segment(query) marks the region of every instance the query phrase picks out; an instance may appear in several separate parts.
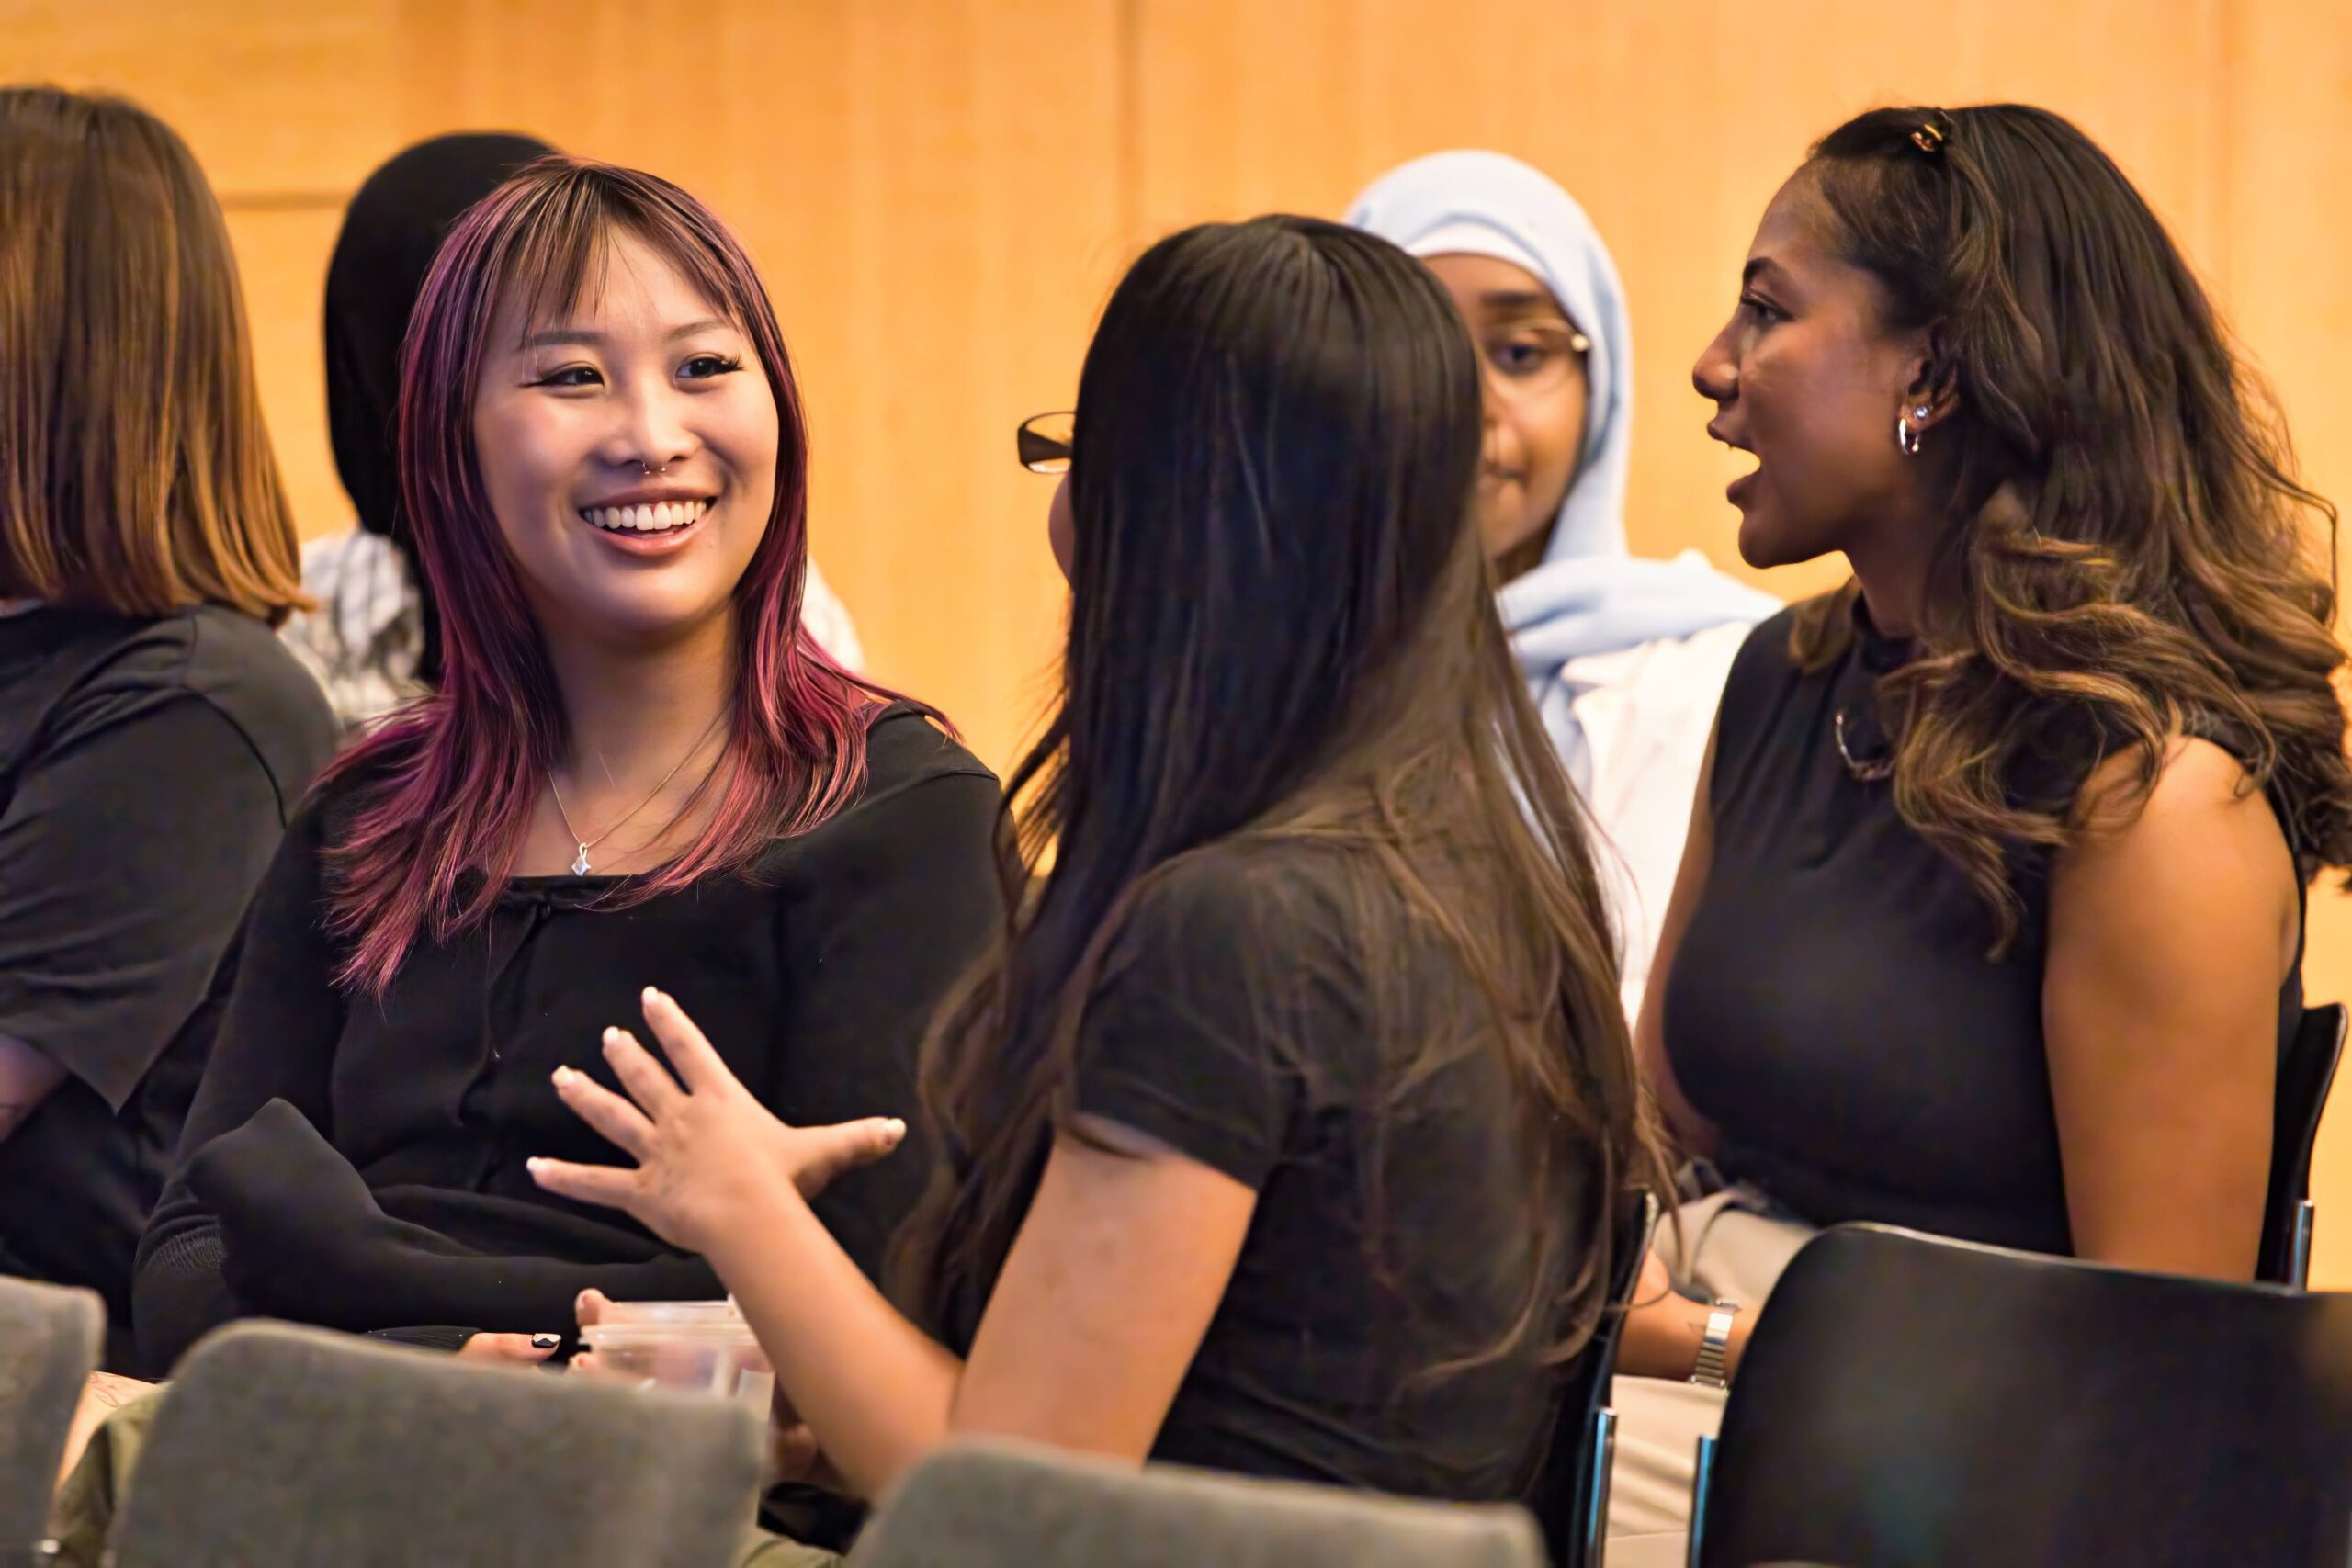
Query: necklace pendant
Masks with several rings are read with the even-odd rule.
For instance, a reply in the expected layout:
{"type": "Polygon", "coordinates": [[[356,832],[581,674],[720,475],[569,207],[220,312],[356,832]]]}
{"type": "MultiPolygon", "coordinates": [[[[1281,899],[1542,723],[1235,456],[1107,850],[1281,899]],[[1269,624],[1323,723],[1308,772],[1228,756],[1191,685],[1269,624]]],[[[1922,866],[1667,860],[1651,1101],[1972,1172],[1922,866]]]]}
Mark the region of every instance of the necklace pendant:
{"type": "Polygon", "coordinates": [[[591,869],[587,852],[589,847],[584,843],[578,843],[577,852],[570,869],[572,875],[588,875],[591,869]]]}

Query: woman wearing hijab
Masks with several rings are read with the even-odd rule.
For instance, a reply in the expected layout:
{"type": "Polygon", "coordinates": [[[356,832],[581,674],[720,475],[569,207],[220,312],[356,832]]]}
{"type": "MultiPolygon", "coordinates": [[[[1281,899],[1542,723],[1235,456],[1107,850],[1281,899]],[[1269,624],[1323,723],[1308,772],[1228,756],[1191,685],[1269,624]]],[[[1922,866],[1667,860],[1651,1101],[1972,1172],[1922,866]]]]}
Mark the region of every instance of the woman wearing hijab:
{"type": "Polygon", "coordinates": [[[1631,556],[1623,518],[1631,440],[1633,350],[1622,288],[1610,253],[1582,209],[1548,176],[1505,154],[1464,150],[1424,156],[1380,177],[1351,204],[1348,220],[1419,256],[1450,290],[1477,345],[1485,378],[1485,448],[1477,494],[1480,525],[1500,589],[1499,606],[1516,657],[1544,720],[1605,842],[1600,855],[1623,951],[1623,997],[1629,1018],[1636,1013],[1680,856],[1692,796],[1724,677],[1750,626],[1780,608],[1773,599],[1717,571],[1695,550],[1668,561],[1631,556]]]}
{"type": "MultiPolygon", "coordinates": [[[[444,236],[459,216],[523,167],[555,151],[544,142],[524,135],[467,132],[445,135],[411,146],[377,170],[362,186],[348,209],[331,260],[326,288],[324,328],[329,425],[338,473],[357,513],[356,528],[310,543],[303,554],[303,588],[319,607],[292,618],[282,635],[323,687],[347,736],[436,684],[441,666],[439,616],[423,581],[411,533],[399,517],[395,420],[401,346],[417,296],[444,236]]],[[[850,672],[863,669],[863,651],[851,617],[810,562],[802,620],[822,649],[850,672]]]]}

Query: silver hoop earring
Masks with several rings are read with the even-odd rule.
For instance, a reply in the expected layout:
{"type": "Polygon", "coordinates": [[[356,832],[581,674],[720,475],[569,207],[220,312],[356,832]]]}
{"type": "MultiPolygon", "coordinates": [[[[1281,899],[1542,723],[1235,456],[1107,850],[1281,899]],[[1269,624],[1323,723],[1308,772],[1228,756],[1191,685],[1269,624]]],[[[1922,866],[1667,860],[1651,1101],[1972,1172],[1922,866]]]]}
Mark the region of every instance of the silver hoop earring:
{"type": "Polygon", "coordinates": [[[1915,457],[1919,454],[1928,419],[1932,410],[1927,405],[1921,405],[1909,412],[1898,414],[1895,431],[1895,437],[1899,450],[1907,457],[1915,457]],[[1911,422],[1915,417],[1921,423],[1916,428],[1911,422]]]}

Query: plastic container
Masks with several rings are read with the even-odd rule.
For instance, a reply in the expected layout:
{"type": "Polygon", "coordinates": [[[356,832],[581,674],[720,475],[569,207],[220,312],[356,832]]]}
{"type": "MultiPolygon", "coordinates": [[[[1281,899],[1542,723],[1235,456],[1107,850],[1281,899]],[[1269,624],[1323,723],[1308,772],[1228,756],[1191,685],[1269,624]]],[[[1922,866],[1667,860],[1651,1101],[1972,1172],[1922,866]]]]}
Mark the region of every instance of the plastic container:
{"type": "Polygon", "coordinates": [[[596,1356],[599,1371],[607,1376],[741,1400],[765,1415],[775,1384],[768,1359],[730,1302],[608,1303],[599,1322],[582,1330],[582,1348],[596,1356]]]}
{"type": "Polygon", "coordinates": [[[607,1301],[603,1304],[599,1326],[681,1326],[695,1329],[729,1325],[748,1333],[736,1303],[731,1299],[666,1302],[628,1302],[607,1301]]]}

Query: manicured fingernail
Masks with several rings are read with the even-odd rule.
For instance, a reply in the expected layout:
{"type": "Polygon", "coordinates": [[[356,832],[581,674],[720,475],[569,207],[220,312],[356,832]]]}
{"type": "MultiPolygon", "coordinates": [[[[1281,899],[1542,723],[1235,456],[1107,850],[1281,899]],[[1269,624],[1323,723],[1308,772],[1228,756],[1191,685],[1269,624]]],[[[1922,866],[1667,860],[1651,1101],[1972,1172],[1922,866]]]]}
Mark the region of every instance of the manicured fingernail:
{"type": "Polygon", "coordinates": [[[886,1121],[885,1131],[892,1138],[902,1137],[907,1130],[907,1124],[902,1119],[892,1118],[886,1121]]]}
{"type": "Polygon", "coordinates": [[[662,999],[662,993],[653,987],[650,986],[644,988],[642,995],[642,1000],[649,1005],[662,999]]]}
{"type": "Polygon", "coordinates": [[[607,1027],[604,1032],[602,1038],[604,1045],[608,1048],[616,1047],[622,1039],[622,1032],[616,1027],[607,1027]]]}
{"type": "Polygon", "coordinates": [[[526,1163],[527,1171],[536,1174],[542,1172],[549,1163],[544,1158],[535,1156],[526,1159],[526,1163]]]}
{"type": "Polygon", "coordinates": [[[569,1086],[575,1075],[574,1070],[567,1066],[560,1066],[552,1074],[553,1082],[560,1089],[569,1086]]]}
{"type": "Polygon", "coordinates": [[[561,1342],[561,1335],[553,1333],[538,1333],[532,1335],[530,1342],[534,1349],[551,1350],[559,1348],[561,1342]]]}

